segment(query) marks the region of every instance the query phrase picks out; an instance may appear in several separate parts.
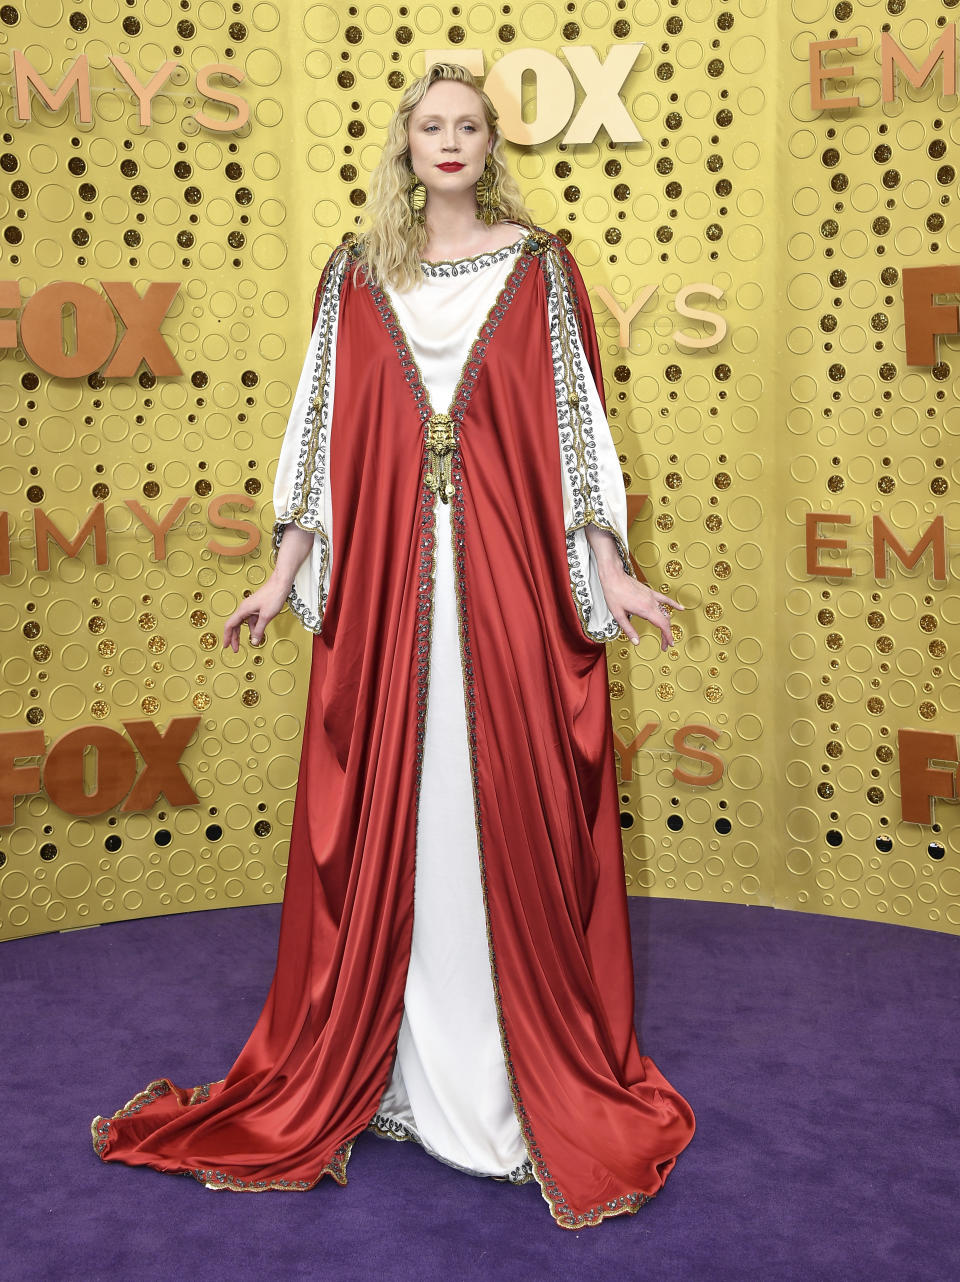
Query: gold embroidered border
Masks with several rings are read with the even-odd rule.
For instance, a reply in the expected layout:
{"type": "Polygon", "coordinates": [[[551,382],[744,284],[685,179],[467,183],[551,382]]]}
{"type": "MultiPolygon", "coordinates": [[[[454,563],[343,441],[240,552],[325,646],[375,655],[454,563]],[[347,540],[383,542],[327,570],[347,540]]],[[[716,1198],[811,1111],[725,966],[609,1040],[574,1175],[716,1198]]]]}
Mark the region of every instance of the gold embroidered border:
{"type": "MultiPolygon", "coordinates": [[[[341,1185],[347,1184],[346,1170],[356,1135],[335,1151],[331,1159],[312,1180],[247,1180],[214,1168],[192,1168],[170,1173],[193,1177],[199,1182],[236,1192],[309,1191],[328,1173],[341,1185]]],[[[153,1081],[108,1119],[98,1115],[91,1121],[91,1132],[94,1150],[103,1161],[110,1160],[103,1156],[108,1142],[110,1122],[137,1113],[149,1104],[168,1094],[176,1094],[170,1079],[162,1078],[153,1081]]],[[[202,1102],[208,1098],[210,1087],[221,1082],[203,1084],[194,1088],[186,1107],[202,1102]]]]}
{"type": "Polygon", "coordinates": [[[538,1146],[530,1119],[520,1095],[504,1020],[495,948],[489,910],[485,850],[477,771],[475,687],[465,589],[465,517],[459,455],[454,464],[456,493],[453,503],[451,527],[454,551],[454,573],[470,764],[474,801],[474,814],[478,846],[486,932],[495,1006],[502,1050],[512,1102],[533,1172],[553,1218],[561,1228],[572,1229],[597,1225],[605,1218],[621,1214],[634,1214],[653,1197],[640,1191],[627,1193],[591,1208],[583,1214],[575,1213],[567,1203],[538,1146]]]}
{"type": "MultiPolygon", "coordinates": [[[[313,1179],[296,1181],[282,1180],[245,1180],[214,1168],[195,1168],[169,1173],[192,1177],[202,1184],[235,1192],[308,1191],[315,1187],[325,1175],[330,1174],[342,1187],[347,1184],[347,1165],[359,1133],[338,1148],[331,1159],[313,1179]]],[[[138,1112],[149,1103],[173,1091],[172,1083],[166,1078],[153,1081],[108,1119],[98,1115],[90,1122],[94,1151],[102,1160],[108,1137],[110,1121],[138,1112]]],[[[634,1205],[617,1205],[623,1198],[587,1213],[601,1212],[596,1219],[582,1217],[569,1222],[557,1213],[535,1164],[532,1164],[533,1175],[537,1178],[554,1218],[561,1227],[576,1228],[583,1224],[597,1224],[604,1217],[627,1212],[634,1213],[650,1196],[643,1194],[625,1195],[627,1199],[635,1197],[642,1199],[634,1205]]],[[[376,1113],[370,1123],[360,1130],[368,1129],[392,1139],[416,1139],[413,1135],[398,1136],[376,1125],[376,1113]]],[[[207,1097],[210,1086],[218,1083],[207,1083],[194,1088],[189,1104],[199,1103],[207,1097]]],[[[511,1066],[508,1061],[508,1075],[516,1109],[519,1103],[511,1066]]],[[[498,1020],[503,1038],[499,991],[495,984],[498,1020]]],[[[511,1180],[510,1176],[490,1178],[525,1184],[532,1176],[519,1180],[511,1180]]],[[[484,903],[486,913],[486,881],[483,877],[484,903]]],[[[492,948],[488,921],[488,942],[492,948]]]]}

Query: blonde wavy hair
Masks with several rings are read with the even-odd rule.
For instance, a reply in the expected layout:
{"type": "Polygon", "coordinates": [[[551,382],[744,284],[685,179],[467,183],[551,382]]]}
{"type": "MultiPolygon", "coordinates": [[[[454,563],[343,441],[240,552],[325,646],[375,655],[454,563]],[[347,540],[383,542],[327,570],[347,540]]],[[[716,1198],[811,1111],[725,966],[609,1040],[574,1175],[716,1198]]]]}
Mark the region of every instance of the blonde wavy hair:
{"type": "Polygon", "coordinates": [[[520,189],[507,166],[502,135],[497,127],[498,114],[492,102],[468,69],[455,63],[433,63],[424,74],[407,88],[389,125],[387,140],[376,168],[372,174],[364,221],[369,226],[357,236],[358,270],[352,274],[354,286],[365,282],[368,276],[380,287],[386,285],[402,291],[422,279],[420,261],[427,239],[427,228],[413,220],[407,197],[412,171],[409,162],[408,126],[411,113],[422,100],[432,84],[440,80],[460,81],[473,88],[481,100],[487,124],[494,137],[491,159],[501,199],[496,211],[498,220],[514,221],[529,226],[534,222],[524,202],[520,189]]]}

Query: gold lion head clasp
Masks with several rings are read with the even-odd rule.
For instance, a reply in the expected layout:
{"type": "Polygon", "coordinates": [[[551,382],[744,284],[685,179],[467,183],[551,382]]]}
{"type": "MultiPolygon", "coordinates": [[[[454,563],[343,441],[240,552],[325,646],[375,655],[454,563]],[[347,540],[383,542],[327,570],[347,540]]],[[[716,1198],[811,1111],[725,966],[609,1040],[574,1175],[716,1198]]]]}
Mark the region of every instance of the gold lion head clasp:
{"type": "Polygon", "coordinates": [[[426,422],[426,446],[429,451],[438,457],[451,453],[456,447],[456,429],[454,421],[447,414],[435,413],[426,422]]]}
{"type": "Polygon", "coordinates": [[[446,503],[454,496],[455,488],[451,481],[450,466],[451,456],[457,447],[456,424],[450,416],[442,413],[435,413],[425,422],[425,445],[427,453],[428,467],[425,482],[429,489],[440,496],[441,500],[446,503]]]}

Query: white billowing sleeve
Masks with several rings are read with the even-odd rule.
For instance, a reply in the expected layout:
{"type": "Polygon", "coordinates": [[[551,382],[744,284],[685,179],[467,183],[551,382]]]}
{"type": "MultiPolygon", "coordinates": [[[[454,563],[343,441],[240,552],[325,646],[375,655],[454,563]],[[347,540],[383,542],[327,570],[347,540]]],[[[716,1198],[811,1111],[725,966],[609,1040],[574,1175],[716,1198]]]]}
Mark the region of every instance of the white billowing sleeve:
{"type": "Polygon", "coordinates": [[[635,578],[628,549],[627,506],[623,477],[616,448],[580,334],[571,287],[556,254],[547,254],[551,343],[555,379],[562,468],[564,517],[571,588],[585,634],[600,643],[623,635],[603,596],[596,561],[584,527],[591,523],[614,537],[625,571],[635,578]]]}
{"type": "Polygon", "coordinates": [[[335,251],[329,262],[317,317],[304,360],[282,445],[274,484],[273,502],[275,511],[273,535],[274,555],[278,551],[286,525],[292,522],[316,535],[310,552],[297,572],[288,600],[292,610],[310,631],[320,633],[329,588],[333,553],[332,516],[328,461],[335,384],[337,335],[341,287],[349,257],[342,248],[335,251]]]}

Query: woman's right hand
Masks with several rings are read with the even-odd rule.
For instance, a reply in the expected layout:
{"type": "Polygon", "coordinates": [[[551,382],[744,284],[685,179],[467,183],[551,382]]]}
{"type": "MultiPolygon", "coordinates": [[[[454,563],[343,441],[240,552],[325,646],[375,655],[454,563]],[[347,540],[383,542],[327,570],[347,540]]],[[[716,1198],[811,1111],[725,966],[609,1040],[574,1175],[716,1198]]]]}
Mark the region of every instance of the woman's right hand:
{"type": "Polygon", "coordinates": [[[223,648],[229,647],[238,652],[242,624],[247,621],[250,632],[250,643],[256,647],[262,643],[267,625],[283,609],[291,587],[274,575],[248,597],[242,600],[235,611],[224,623],[223,648]]]}

